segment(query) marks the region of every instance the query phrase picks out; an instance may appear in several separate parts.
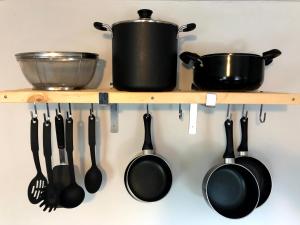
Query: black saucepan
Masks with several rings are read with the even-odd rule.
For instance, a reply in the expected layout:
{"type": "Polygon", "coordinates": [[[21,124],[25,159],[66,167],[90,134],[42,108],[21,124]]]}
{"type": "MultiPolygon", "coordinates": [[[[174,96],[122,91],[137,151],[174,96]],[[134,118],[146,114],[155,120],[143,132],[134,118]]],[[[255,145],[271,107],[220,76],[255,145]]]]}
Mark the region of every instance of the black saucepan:
{"type": "Polygon", "coordinates": [[[137,157],[133,159],[127,167],[125,173],[124,179],[126,188],[129,193],[134,199],[146,202],[152,202],[157,201],[163,198],[169,191],[171,187],[172,183],[172,174],[170,168],[167,163],[163,158],[159,156],[154,153],[153,147],[151,139],[151,115],[148,113],[143,116],[145,129],[145,139],[143,147],[143,153],[137,157]]]}
{"type": "Polygon", "coordinates": [[[194,81],[193,86],[195,89],[208,90],[221,90],[225,91],[246,90],[256,90],[263,84],[265,65],[269,65],[273,60],[273,59],[281,54],[280,50],[274,49],[269,51],[264,52],[262,56],[254,54],[242,53],[228,53],[212,54],[201,56],[195,53],[187,52],[180,53],[180,59],[186,64],[193,63],[194,67],[194,81]]]}
{"type": "Polygon", "coordinates": [[[244,116],[240,119],[242,136],[240,145],[238,149],[239,155],[240,156],[236,158],[236,163],[237,163],[244,166],[250,170],[255,176],[258,182],[260,190],[260,198],[257,207],[261,206],[268,198],[271,192],[272,186],[272,181],[271,176],[268,170],[264,164],[260,161],[255,158],[247,156],[248,150],[248,139],[247,135],[248,131],[247,132],[248,124],[248,118],[244,116]]]}
{"type": "Polygon", "coordinates": [[[98,22],[94,22],[94,27],[99,30],[106,31],[111,31],[113,35],[112,42],[113,86],[117,89],[131,91],[165,91],[174,89],[176,85],[177,75],[178,40],[178,33],[192,31],[197,27],[194,23],[187,24],[179,27],[176,23],[151,19],[152,11],[148,9],[142,9],[138,11],[139,19],[133,20],[128,20],[115,23],[111,26],[98,22]]]}
{"type": "Polygon", "coordinates": [[[204,178],[202,187],[204,196],[209,205],[218,213],[225,217],[235,219],[244,217],[251,213],[257,206],[260,194],[258,183],[253,173],[245,167],[239,164],[235,164],[234,160],[233,139],[233,124],[232,120],[228,119],[225,122],[225,126],[227,142],[226,150],[223,156],[225,163],[214,167],[210,169],[204,178]]]}

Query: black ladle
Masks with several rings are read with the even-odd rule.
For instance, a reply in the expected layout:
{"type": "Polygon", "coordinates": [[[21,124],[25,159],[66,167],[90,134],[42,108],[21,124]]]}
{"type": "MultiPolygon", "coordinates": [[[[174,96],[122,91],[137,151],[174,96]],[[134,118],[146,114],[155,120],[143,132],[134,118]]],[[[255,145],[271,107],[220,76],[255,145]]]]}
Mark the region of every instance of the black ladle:
{"type": "Polygon", "coordinates": [[[102,174],[98,167],[97,168],[95,157],[95,147],[96,143],[95,138],[95,117],[93,113],[93,111],[91,108],[88,123],[88,133],[90,150],[92,166],[91,167],[87,172],[84,179],[85,185],[86,188],[89,193],[94,193],[98,191],[101,185],[102,181],[102,174]]]}
{"type": "Polygon", "coordinates": [[[60,199],[60,203],[63,207],[68,208],[74,208],[81,204],[83,202],[85,195],[84,190],[76,183],[75,176],[73,158],[73,121],[72,117],[68,115],[66,121],[66,148],[68,159],[69,170],[71,183],[61,192],[60,199]]]}

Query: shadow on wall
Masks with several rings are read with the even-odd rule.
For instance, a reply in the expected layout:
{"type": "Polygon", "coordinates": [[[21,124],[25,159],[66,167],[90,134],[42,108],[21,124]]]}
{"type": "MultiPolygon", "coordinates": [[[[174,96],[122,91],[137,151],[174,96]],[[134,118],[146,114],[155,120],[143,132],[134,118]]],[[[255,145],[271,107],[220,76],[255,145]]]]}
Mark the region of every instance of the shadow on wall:
{"type": "Polygon", "coordinates": [[[179,55],[186,50],[183,49],[183,47],[185,42],[189,42],[197,40],[197,36],[196,35],[188,34],[190,35],[180,36],[179,35],[178,42],[178,54],[177,61],[178,59],[177,64],[177,83],[176,87],[180,89],[181,85],[182,82],[181,81],[179,72],[181,70],[179,69],[181,65],[181,60],[179,59],[179,55]]]}

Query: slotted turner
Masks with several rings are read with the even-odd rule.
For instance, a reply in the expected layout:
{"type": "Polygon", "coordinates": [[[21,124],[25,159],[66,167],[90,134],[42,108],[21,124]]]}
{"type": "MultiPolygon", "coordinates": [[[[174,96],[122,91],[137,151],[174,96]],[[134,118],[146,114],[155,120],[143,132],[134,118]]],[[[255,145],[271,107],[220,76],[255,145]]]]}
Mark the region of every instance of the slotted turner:
{"type": "Polygon", "coordinates": [[[47,183],[47,179],[46,178],[42,173],[39,158],[39,154],[38,133],[38,119],[37,117],[32,115],[30,130],[31,148],[35,165],[37,172],[36,176],[32,179],[28,187],[28,192],[27,190],[29,200],[32,204],[36,204],[40,202],[42,199],[41,194],[42,196],[42,193],[46,187],[47,183]]]}

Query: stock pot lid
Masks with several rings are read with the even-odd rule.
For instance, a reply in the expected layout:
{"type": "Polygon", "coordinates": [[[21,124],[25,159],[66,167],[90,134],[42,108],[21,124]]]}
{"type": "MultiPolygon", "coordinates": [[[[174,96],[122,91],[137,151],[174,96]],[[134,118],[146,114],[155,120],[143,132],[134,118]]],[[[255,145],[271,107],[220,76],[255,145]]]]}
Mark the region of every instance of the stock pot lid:
{"type": "Polygon", "coordinates": [[[96,59],[98,56],[98,54],[85,52],[76,52],[50,51],[44,51],[40,52],[31,52],[19,53],[15,55],[17,59],[17,60],[28,59],[65,59],[63,58],[72,59],[96,59]]]}
{"type": "Polygon", "coordinates": [[[178,25],[174,23],[166,21],[160,20],[153,20],[151,17],[153,11],[149,9],[140,9],[139,11],[138,9],[139,19],[131,20],[126,20],[117,22],[112,24],[112,27],[120,24],[133,23],[150,23],[165,24],[174,26],[178,27],[178,25]]]}

